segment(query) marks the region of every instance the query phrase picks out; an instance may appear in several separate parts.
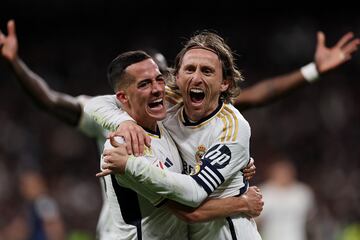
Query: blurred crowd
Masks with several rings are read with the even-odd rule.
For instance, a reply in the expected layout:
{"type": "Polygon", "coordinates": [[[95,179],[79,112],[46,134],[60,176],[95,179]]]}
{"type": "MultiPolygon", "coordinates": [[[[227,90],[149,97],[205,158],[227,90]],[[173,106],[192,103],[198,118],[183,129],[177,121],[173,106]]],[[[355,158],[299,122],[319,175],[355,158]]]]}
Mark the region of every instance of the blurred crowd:
{"type": "MultiPolygon", "coordinates": [[[[339,24],[331,20],[299,15],[285,24],[283,16],[267,21],[253,16],[249,21],[230,26],[225,22],[234,19],[227,17],[220,23],[209,20],[209,26],[204,22],[191,26],[191,21],[184,25],[177,25],[172,17],[169,25],[163,24],[151,31],[137,22],[118,31],[115,22],[100,31],[101,23],[96,23],[96,29],[84,24],[84,19],[72,26],[69,19],[62,24],[51,17],[49,23],[34,27],[41,17],[30,21],[26,15],[22,14],[17,20],[21,56],[31,68],[46,79],[51,87],[74,96],[84,94],[93,96],[112,92],[106,81],[106,65],[119,52],[149,45],[159,49],[167,58],[170,65],[183,37],[189,36],[198,28],[211,28],[219,31],[228,41],[230,46],[237,51],[239,68],[245,73],[244,88],[264,78],[288,72],[312,61],[316,30],[323,27],[330,43],[349,30],[354,31],[355,35],[360,36],[360,18],[351,16],[339,24]]],[[[257,174],[252,184],[261,184],[267,181],[267,173],[279,153],[286,155],[297,173],[297,179],[308,188],[312,195],[310,239],[350,239],[345,237],[349,228],[359,232],[360,216],[360,106],[360,54],[356,53],[351,61],[312,84],[267,106],[244,113],[252,128],[251,153],[257,167],[257,174]]],[[[31,217],[31,211],[35,208],[44,219],[50,219],[52,224],[49,231],[61,232],[70,239],[94,239],[96,222],[101,206],[101,195],[99,182],[95,175],[99,167],[98,153],[94,142],[38,109],[20,87],[5,63],[1,61],[0,68],[0,232],[0,239],[25,239],[31,228],[28,222],[31,217]],[[43,201],[39,208],[37,201],[43,201]],[[36,193],[28,193],[30,188],[36,193]]],[[[4,29],[6,19],[0,18],[1,29],[4,29]]],[[[263,227],[260,218],[259,228],[263,227]]],[[[265,195],[265,209],[267,204],[265,195]]]]}

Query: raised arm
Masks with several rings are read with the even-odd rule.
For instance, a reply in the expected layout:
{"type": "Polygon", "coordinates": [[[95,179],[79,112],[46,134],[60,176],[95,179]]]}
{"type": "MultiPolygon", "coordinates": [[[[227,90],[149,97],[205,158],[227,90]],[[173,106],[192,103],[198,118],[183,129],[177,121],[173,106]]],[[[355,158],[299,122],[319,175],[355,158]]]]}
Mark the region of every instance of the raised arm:
{"type": "Polygon", "coordinates": [[[8,36],[0,32],[0,43],[1,47],[0,51],[1,55],[10,65],[18,81],[25,91],[39,107],[52,115],[69,124],[75,126],[79,123],[82,112],[82,108],[77,98],[73,97],[69,95],[52,90],[42,78],[30,70],[18,56],[18,43],[15,28],[15,22],[11,19],[7,24],[7,28],[8,36]]]}
{"type": "Polygon", "coordinates": [[[347,61],[351,59],[352,54],[357,51],[357,47],[360,43],[360,38],[354,38],[354,34],[350,32],[342,36],[338,42],[334,46],[329,48],[325,46],[325,35],[321,32],[317,32],[317,45],[314,57],[314,63],[311,63],[295,71],[290,73],[265,80],[243,90],[234,102],[234,105],[241,111],[251,108],[267,104],[305,85],[318,79],[318,77],[340,66],[347,61]]]}

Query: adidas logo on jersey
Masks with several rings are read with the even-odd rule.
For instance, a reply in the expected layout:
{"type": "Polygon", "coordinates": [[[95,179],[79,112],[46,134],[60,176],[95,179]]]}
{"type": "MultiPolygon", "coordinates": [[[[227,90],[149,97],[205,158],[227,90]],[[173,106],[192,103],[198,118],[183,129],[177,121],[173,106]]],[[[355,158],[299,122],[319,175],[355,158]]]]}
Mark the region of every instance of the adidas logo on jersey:
{"type": "Polygon", "coordinates": [[[168,157],[167,159],[166,157],[165,165],[168,169],[169,168],[172,166],[173,166],[173,164],[168,157]]]}

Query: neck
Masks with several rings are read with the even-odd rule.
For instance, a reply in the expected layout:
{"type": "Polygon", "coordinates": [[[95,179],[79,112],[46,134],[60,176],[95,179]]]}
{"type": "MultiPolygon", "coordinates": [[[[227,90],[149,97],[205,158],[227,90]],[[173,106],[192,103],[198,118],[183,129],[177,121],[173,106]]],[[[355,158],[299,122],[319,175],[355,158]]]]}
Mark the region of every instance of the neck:
{"type": "Polygon", "coordinates": [[[136,121],[142,128],[147,129],[151,131],[156,132],[158,128],[157,123],[157,121],[155,120],[148,121],[143,119],[135,119],[136,121]]]}
{"type": "Polygon", "coordinates": [[[125,111],[135,120],[138,125],[145,129],[147,129],[151,131],[156,132],[158,128],[157,125],[157,120],[153,119],[144,119],[138,116],[132,111],[131,110],[127,105],[123,104],[122,106],[125,111]]]}
{"type": "Polygon", "coordinates": [[[206,111],[200,110],[190,110],[185,107],[187,106],[184,106],[184,110],[186,117],[187,120],[192,123],[195,123],[212,116],[221,108],[222,104],[222,102],[217,102],[219,103],[211,107],[206,111]]]}

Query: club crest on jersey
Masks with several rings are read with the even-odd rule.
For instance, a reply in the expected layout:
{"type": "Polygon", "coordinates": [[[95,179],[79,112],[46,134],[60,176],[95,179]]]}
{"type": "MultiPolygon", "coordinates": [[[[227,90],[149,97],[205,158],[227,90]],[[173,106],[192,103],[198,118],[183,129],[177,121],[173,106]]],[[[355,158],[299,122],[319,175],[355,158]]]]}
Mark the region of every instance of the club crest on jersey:
{"type": "Polygon", "coordinates": [[[148,155],[153,156],[154,155],[152,149],[146,146],[145,145],[144,151],[144,155],[148,155]]]}
{"type": "Polygon", "coordinates": [[[201,160],[203,156],[206,152],[206,147],[202,144],[197,147],[197,153],[196,151],[195,156],[196,164],[194,170],[192,174],[195,174],[199,172],[201,168],[202,162],[202,160],[201,160]]]}
{"type": "Polygon", "coordinates": [[[195,154],[196,164],[197,164],[201,165],[202,163],[201,164],[201,159],[206,152],[206,148],[202,143],[201,145],[197,147],[197,152],[195,154]]]}

